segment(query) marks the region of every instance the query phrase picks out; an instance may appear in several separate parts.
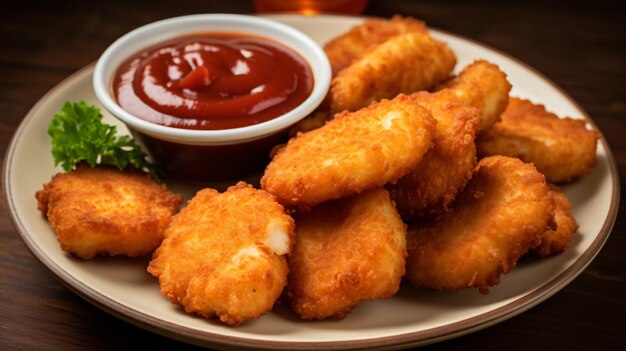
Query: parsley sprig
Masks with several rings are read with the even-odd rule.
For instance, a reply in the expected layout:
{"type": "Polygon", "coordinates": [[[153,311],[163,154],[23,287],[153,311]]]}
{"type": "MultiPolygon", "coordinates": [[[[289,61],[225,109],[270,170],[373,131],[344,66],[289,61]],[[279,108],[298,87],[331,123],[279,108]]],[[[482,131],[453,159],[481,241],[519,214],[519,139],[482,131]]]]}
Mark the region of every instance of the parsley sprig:
{"type": "Polygon", "coordinates": [[[116,126],[109,125],[102,122],[102,115],[100,109],[83,101],[75,103],[66,102],[61,109],[53,118],[48,128],[48,133],[52,140],[52,154],[56,165],[61,164],[65,171],[70,171],[78,162],[85,161],[94,168],[97,164],[111,165],[123,170],[129,165],[149,173],[158,181],[162,181],[162,176],[160,170],[146,160],[146,155],[130,136],[117,136],[116,126]]]}

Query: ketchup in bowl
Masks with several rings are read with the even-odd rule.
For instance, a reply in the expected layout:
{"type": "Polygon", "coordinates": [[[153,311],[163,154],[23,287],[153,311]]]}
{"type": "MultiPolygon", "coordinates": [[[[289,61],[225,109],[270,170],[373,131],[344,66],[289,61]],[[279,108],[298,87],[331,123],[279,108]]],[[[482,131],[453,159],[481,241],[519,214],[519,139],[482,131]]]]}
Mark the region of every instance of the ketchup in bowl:
{"type": "Polygon", "coordinates": [[[311,93],[314,84],[313,73],[305,60],[293,50],[268,38],[233,32],[206,32],[177,37],[145,49],[131,56],[118,67],[112,82],[112,92],[119,105],[125,110],[138,117],[150,122],[176,128],[210,130],[232,129],[261,123],[280,116],[300,105],[311,93]]]}

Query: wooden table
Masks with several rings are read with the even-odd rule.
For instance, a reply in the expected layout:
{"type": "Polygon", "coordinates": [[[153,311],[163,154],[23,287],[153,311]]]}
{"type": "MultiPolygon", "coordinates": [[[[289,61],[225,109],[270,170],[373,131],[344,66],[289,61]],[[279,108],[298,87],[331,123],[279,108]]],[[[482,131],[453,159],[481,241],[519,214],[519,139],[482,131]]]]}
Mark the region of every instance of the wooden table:
{"type": "MultiPolygon", "coordinates": [[[[365,14],[387,16],[398,13],[423,19],[430,25],[480,41],[520,59],[552,79],[576,100],[590,114],[608,140],[622,174],[626,168],[626,24],[624,12],[595,1],[582,4],[563,2],[546,5],[541,1],[521,2],[418,1],[371,1],[365,14]]],[[[111,1],[94,4],[90,1],[49,2],[43,5],[24,1],[12,1],[10,6],[3,4],[0,13],[0,31],[2,38],[0,54],[0,153],[4,155],[13,133],[29,109],[42,95],[67,76],[95,60],[114,39],[135,27],[163,18],[187,14],[219,12],[250,13],[255,11],[249,1],[229,0],[225,1],[166,2],[133,2],[111,1]]],[[[99,310],[64,287],[39,263],[23,244],[10,221],[5,201],[2,201],[0,221],[0,349],[33,350],[132,350],[140,347],[150,349],[190,349],[194,347],[145,331],[99,310]]],[[[614,350],[626,345],[626,223],[619,215],[610,238],[598,256],[580,276],[553,297],[518,316],[484,330],[425,348],[443,350],[490,349],[523,350],[614,350]]]]}

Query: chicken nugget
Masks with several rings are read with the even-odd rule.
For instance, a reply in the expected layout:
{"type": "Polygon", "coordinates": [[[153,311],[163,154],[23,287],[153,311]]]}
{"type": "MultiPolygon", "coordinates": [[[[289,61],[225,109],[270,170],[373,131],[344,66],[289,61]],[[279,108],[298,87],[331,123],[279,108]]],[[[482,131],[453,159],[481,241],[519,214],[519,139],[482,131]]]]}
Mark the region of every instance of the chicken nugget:
{"type": "Polygon", "coordinates": [[[481,293],[488,294],[488,288],[499,283],[501,274],[507,273],[515,266],[518,259],[530,249],[538,245],[546,229],[553,228],[554,202],[544,176],[531,165],[524,163],[518,159],[501,156],[493,156],[481,160],[467,186],[459,196],[451,210],[434,219],[424,219],[409,226],[407,238],[408,251],[407,266],[407,278],[413,285],[440,290],[459,290],[476,286],[481,293]]]}
{"type": "Polygon", "coordinates": [[[427,33],[427,28],[424,22],[412,18],[396,15],[389,19],[375,18],[367,19],[362,23],[353,27],[347,32],[331,40],[324,46],[324,50],[330,62],[332,70],[333,76],[356,60],[391,38],[404,34],[417,31],[427,33]]]}
{"type": "Polygon", "coordinates": [[[436,40],[424,32],[412,32],[391,38],[363,56],[341,71],[331,80],[330,95],[330,109],[333,114],[344,110],[355,111],[383,98],[392,98],[401,93],[412,93],[417,91],[429,89],[447,78],[456,64],[456,59],[453,52],[443,43],[436,40]]]}
{"type": "Polygon", "coordinates": [[[400,213],[406,218],[431,215],[442,212],[455,198],[458,192],[464,188],[468,181],[476,164],[476,149],[474,141],[478,129],[479,117],[479,111],[475,108],[459,101],[451,90],[446,89],[433,94],[426,92],[420,92],[411,95],[419,104],[431,112],[437,123],[436,128],[433,147],[425,154],[421,162],[395,184],[388,187],[400,213]]]}
{"type": "Polygon", "coordinates": [[[532,162],[546,177],[549,182],[565,182],[589,173],[596,163],[596,150],[599,133],[595,130],[587,129],[585,121],[568,118],[561,119],[556,115],[547,111],[543,105],[538,105],[526,100],[515,98],[511,98],[508,106],[502,115],[502,120],[486,133],[480,136],[477,147],[480,156],[503,155],[519,158],[525,162],[532,162]]]}
{"type": "MultiPolygon", "coordinates": [[[[347,32],[329,41],[324,47],[325,52],[330,61],[333,77],[341,70],[347,67],[356,60],[377,47],[391,38],[404,34],[412,32],[420,32],[427,33],[427,28],[424,22],[408,17],[403,17],[399,15],[394,15],[391,19],[371,18],[366,20],[362,23],[353,27],[347,32]]],[[[297,123],[289,130],[289,135],[294,136],[298,132],[306,132],[323,126],[326,121],[332,118],[330,111],[330,98],[328,97],[316,112],[297,123]]]]}
{"type": "Polygon", "coordinates": [[[157,183],[145,173],[138,171],[121,171],[112,167],[100,166],[93,168],[83,162],[70,172],[57,174],[36,193],[38,208],[47,218],[63,250],[84,259],[90,259],[98,255],[123,255],[134,257],[151,253],[161,242],[166,228],[182,202],[182,196],[170,192],[165,185],[157,183]]]}
{"type": "Polygon", "coordinates": [[[454,91],[459,99],[477,108],[480,112],[480,132],[488,131],[500,118],[500,116],[507,106],[511,85],[508,81],[505,73],[496,65],[484,60],[478,60],[467,66],[455,79],[439,87],[439,89],[449,88],[454,91]]]}
{"type": "Polygon", "coordinates": [[[392,100],[384,100],[353,113],[344,112],[320,128],[297,136],[289,141],[285,147],[280,148],[266,169],[261,181],[262,188],[275,195],[283,205],[298,206],[301,210],[305,210],[327,200],[350,196],[372,188],[380,187],[403,176],[419,162],[424,154],[432,145],[435,127],[435,122],[430,113],[421,107],[412,99],[405,95],[400,95],[392,100]]]}
{"type": "Polygon", "coordinates": [[[285,256],[290,253],[293,244],[294,228],[293,220],[271,194],[241,182],[222,193],[209,189],[201,190],[173,220],[166,232],[166,236],[162,244],[155,252],[147,271],[159,279],[162,294],[170,299],[172,303],[182,305],[186,312],[198,314],[207,318],[218,316],[222,322],[235,326],[247,320],[259,317],[270,310],[286,284],[288,268],[285,256]]]}
{"type": "Polygon", "coordinates": [[[349,198],[325,203],[317,207],[312,212],[296,217],[296,242],[293,253],[289,258],[290,274],[286,294],[294,311],[303,319],[343,318],[359,303],[368,300],[391,297],[398,291],[401,279],[405,272],[406,242],[406,228],[394,206],[386,190],[380,188],[349,198]]]}
{"type": "Polygon", "coordinates": [[[550,183],[550,189],[555,201],[555,215],[554,219],[556,223],[557,229],[547,229],[542,236],[540,245],[530,250],[540,257],[544,257],[565,251],[569,246],[572,237],[578,228],[578,225],[571,213],[572,207],[566,196],[559,187],[550,183]]]}

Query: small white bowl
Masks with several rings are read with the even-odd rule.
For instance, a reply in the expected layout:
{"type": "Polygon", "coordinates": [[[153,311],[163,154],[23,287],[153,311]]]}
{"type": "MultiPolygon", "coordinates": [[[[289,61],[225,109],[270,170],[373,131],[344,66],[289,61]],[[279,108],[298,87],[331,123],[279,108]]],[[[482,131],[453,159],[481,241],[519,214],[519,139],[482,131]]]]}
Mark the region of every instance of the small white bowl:
{"type": "MultiPolygon", "coordinates": [[[[162,146],[151,145],[156,141],[168,144],[202,146],[240,146],[253,141],[272,137],[284,132],[291,126],[312,112],[323,101],[329,88],[331,76],[330,64],[323,50],[309,37],[296,29],[271,20],[253,16],[225,14],[199,14],[172,18],[156,22],[137,28],[118,39],[107,48],[97,62],[93,78],[93,84],[96,95],[105,108],[115,117],[125,123],[133,135],[139,138],[156,163],[176,172],[175,167],[176,159],[162,155],[154,151],[162,146]],[[314,82],[312,92],[306,100],[294,109],[276,118],[252,126],[221,130],[194,130],[169,127],[146,121],[124,110],[116,101],[112,95],[112,79],[120,64],[131,56],[144,49],[172,38],[178,37],[193,33],[210,31],[223,32],[236,32],[266,37],[287,46],[304,58],[312,70],[314,82]]],[[[178,152],[185,153],[180,147],[178,152]]],[[[192,162],[204,162],[201,159],[192,162]]],[[[204,161],[213,162],[210,158],[204,161]]]]}

